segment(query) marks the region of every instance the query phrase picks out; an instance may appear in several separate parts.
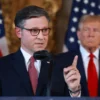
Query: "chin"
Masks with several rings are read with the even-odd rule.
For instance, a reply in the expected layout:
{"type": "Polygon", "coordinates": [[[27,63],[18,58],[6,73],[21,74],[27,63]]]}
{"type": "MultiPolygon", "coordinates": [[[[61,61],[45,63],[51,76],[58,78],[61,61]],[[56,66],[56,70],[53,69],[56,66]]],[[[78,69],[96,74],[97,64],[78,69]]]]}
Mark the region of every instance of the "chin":
{"type": "Polygon", "coordinates": [[[46,50],[44,48],[40,48],[35,51],[37,51],[46,50]]]}

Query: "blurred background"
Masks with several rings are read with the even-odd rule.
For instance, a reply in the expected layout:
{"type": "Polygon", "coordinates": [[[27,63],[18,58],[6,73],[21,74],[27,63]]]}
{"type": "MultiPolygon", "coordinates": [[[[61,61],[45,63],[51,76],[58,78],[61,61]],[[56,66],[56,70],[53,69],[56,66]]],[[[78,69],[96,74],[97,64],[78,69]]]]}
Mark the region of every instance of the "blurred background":
{"type": "Polygon", "coordinates": [[[31,5],[36,5],[42,7],[47,11],[51,18],[51,26],[52,28],[51,33],[49,37],[48,49],[51,53],[55,54],[60,53],[64,51],[70,50],[77,49],[79,41],[78,41],[76,33],[77,31],[78,21],[79,23],[80,17],[84,14],[89,14],[93,15],[96,14],[100,14],[100,0],[0,0],[0,51],[1,49],[0,54],[2,56],[9,54],[7,53],[12,53],[16,51],[19,47],[20,46],[20,42],[18,38],[16,37],[14,29],[14,23],[13,23],[16,12],[20,9],[26,6],[31,5]],[[64,45],[65,43],[65,47],[64,45]],[[67,45],[67,49],[66,47],[67,45]]]}
{"type": "Polygon", "coordinates": [[[55,54],[58,53],[62,52],[62,49],[64,41],[65,34],[67,29],[68,21],[70,13],[72,2],[72,0],[0,0],[0,2],[2,10],[2,14],[4,22],[5,35],[7,40],[8,52],[11,53],[15,52],[19,47],[20,46],[20,42],[16,36],[15,34],[14,27],[14,23],[13,23],[16,12],[20,9],[26,6],[31,5],[35,5],[45,8],[46,10],[49,14],[52,20],[51,21],[52,30],[49,38],[48,50],[53,53],[55,54]]]}

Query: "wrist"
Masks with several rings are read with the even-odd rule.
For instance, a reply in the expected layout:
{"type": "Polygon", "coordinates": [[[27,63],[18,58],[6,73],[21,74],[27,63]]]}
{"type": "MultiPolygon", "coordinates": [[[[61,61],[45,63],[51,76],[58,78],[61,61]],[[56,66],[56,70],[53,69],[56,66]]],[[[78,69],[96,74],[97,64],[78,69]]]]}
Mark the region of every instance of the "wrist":
{"type": "Polygon", "coordinates": [[[73,94],[75,94],[80,93],[81,89],[81,85],[80,85],[76,88],[78,89],[72,90],[68,88],[70,93],[73,94]]]}

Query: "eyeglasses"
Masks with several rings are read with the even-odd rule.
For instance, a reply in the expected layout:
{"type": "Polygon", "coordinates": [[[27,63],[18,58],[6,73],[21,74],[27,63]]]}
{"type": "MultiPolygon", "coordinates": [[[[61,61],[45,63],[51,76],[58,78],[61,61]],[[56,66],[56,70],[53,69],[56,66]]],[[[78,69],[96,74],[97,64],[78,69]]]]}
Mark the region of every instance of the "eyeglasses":
{"type": "Polygon", "coordinates": [[[32,36],[37,36],[40,32],[41,31],[43,32],[41,33],[45,36],[49,34],[51,29],[52,28],[48,28],[38,29],[37,28],[29,29],[22,27],[24,28],[20,27],[22,28],[20,29],[24,29],[30,32],[32,36]]]}

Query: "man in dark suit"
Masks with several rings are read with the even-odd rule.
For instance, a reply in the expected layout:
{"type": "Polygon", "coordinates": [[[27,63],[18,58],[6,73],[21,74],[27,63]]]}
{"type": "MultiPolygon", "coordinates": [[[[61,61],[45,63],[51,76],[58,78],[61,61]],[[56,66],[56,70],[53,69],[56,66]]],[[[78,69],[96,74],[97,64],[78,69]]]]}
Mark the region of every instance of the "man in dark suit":
{"type": "Polygon", "coordinates": [[[54,70],[53,75],[54,73],[55,77],[53,80],[53,82],[56,84],[57,83],[61,85],[56,87],[55,89],[54,84],[52,85],[54,93],[53,94],[57,95],[59,94],[64,95],[68,92],[68,88],[67,90],[65,82],[66,80],[64,76],[65,72],[63,72],[63,68],[67,67],[65,66],[70,66],[73,60],[75,55],[78,55],[78,58],[77,67],[81,75],[81,96],[88,96],[95,97],[100,96],[100,67],[99,69],[100,63],[100,52],[99,48],[100,42],[100,16],[96,15],[83,15],[79,23],[77,34],[80,41],[80,43],[79,50],[75,51],[70,51],[66,53],[64,53],[57,55],[55,63],[56,68],[55,66],[56,73],[54,70]],[[94,55],[93,56],[91,59],[90,54],[94,55]],[[59,91],[57,92],[56,93],[56,88],[59,91]],[[90,65],[89,67],[90,63],[92,63],[91,66],[90,65]],[[92,60],[92,61],[89,60],[93,59],[92,60]],[[55,79],[56,77],[56,80],[54,80],[55,79]]]}
{"type": "Polygon", "coordinates": [[[27,7],[26,7],[17,12],[14,22],[15,24],[15,31],[17,36],[21,41],[21,45],[20,49],[16,52],[7,56],[0,58],[0,72],[1,92],[0,92],[2,96],[34,96],[32,95],[40,96],[44,96],[46,95],[48,79],[48,70],[50,66],[49,60],[47,59],[43,61],[37,60],[34,61],[35,71],[37,78],[36,76],[36,81],[35,85],[37,88],[33,90],[33,84],[35,83],[31,83],[31,79],[36,75],[33,73],[29,74],[29,66],[31,66],[30,63],[31,63],[30,58],[33,56],[34,52],[39,51],[46,49],[47,44],[48,42],[48,38],[50,31],[49,23],[50,19],[46,11],[43,9],[39,7],[35,6],[29,6],[27,7]],[[32,76],[32,78],[28,77],[31,76],[32,76]]]}
{"type": "MultiPolygon", "coordinates": [[[[43,60],[38,60],[33,58],[33,55],[35,52],[45,50],[48,42],[48,39],[50,31],[49,23],[50,19],[46,11],[42,8],[35,6],[32,5],[24,8],[17,12],[14,22],[15,22],[15,31],[17,36],[21,41],[21,45],[20,49],[16,52],[4,57],[0,58],[0,92],[2,96],[45,96],[49,94],[50,94],[50,89],[47,88],[51,86],[48,85],[49,78],[48,74],[51,74],[49,73],[49,69],[51,66],[49,60],[51,60],[47,58],[43,60]]],[[[74,87],[76,87],[75,84],[74,87]]],[[[75,96],[77,96],[76,94],[75,96]]]]}
{"type": "Polygon", "coordinates": [[[78,65],[77,65],[82,77],[81,80],[82,88],[84,97],[85,96],[95,97],[100,96],[100,86],[99,88],[100,81],[99,83],[100,79],[99,80],[100,76],[100,70],[99,68],[100,64],[99,66],[100,60],[100,52],[99,48],[100,42],[100,16],[98,15],[84,15],[81,19],[79,25],[77,35],[80,41],[80,45],[78,54],[79,56],[79,58],[78,65]],[[93,60],[93,62],[91,61],[89,60],[93,60]],[[92,57],[93,54],[93,59],[92,57]],[[91,64],[92,63],[94,64],[91,64]]]}

